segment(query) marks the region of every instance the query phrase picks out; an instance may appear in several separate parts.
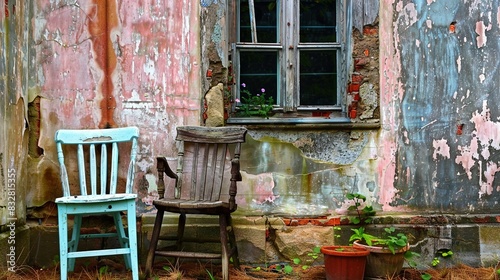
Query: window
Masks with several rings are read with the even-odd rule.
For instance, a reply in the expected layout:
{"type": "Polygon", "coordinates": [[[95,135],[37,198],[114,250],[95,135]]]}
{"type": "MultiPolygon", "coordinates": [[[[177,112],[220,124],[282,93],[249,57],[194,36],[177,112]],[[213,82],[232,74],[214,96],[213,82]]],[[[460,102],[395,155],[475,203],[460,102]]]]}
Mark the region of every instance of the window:
{"type": "MultiPolygon", "coordinates": [[[[233,94],[240,102],[245,93],[240,85],[245,84],[245,89],[253,95],[260,94],[263,87],[266,97],[272,97],[274,102],[273,111],[280,120],[289,119],[288,122],[295,122],[299,119],[314,122],[312,117],[328,116],[331,121],[346,120],[344,105],[347,77],[348,58],[346,54],[350,32],[346,23],[348,6],[340,0],[237,0],[234,8],[236,32],[233,36],[232,54],[234,82],[233,94]]],[[[236,103],[234,108],[237,113],[240,104],[236,103]]]]}

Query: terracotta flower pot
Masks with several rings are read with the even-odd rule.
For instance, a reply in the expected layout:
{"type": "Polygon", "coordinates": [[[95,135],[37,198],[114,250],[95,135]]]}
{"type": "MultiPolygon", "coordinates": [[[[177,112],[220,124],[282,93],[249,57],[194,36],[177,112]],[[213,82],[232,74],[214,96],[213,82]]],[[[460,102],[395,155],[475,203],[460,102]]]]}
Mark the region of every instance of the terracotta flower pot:
{"type": "Polygon", "coordinates": [[[352,246],[321,246],[321,251],[324,255],[325,270],[326,278],[328,280],[361,280],[364,278],[364,274],[367,257],[370,253],[370,252],[363,248],[355,248],[352,246]]]}
{"type": "Polygon", "coordinates": [[[358,248],[363,248],[369,251],[371,253],[367,258],[366,270],[365,273],[366,277],[379,278],[388,277],[392,277],[400,273],[402,269],[405,260],[404,256],[405,252],[409,250],[410,246],[408,245],[400,249],[393,254],[389,249],[378,246],[369,246],[358,241],[353,242],[353,247],[358,248]]]}

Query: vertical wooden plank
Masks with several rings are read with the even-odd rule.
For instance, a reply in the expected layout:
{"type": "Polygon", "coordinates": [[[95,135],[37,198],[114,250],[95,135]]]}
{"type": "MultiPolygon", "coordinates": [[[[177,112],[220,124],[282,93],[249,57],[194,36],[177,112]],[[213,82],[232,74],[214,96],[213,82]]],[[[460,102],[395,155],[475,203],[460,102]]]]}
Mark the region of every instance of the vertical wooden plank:
{"type": "Polygon", "coordinates": [[[119,152],[118,145],[116,142],[112,142],[112,154],[110,174],[110,189],[109,193],[111,194],[115,194],[116,193],[116,189],[118,173],[118,162],[119,152]]]}
{"type": "Polygon", "coordinates": [[[96,185],[97,176],[96,163],[96,159],[95,144],[90,144],[89,151],[90,178],[91,190],[91,195],[95,195],[97,194],[96,185]]]}
{"type": "Polygon", "coordinates": [[[85,172],[84,153],[82,144],[78,144],[77,156],[78,160],[79,179],[80,187],[80,194],[83,195],[87,195],[86,179],[85,172]]]}
{"type": "Polygon", "coordinates": [[[64,155],[61,142],[57,142],[56,146],[57,148],[58,161],[59,161],[62,187],[63,191],[63,196],[65,197],[70,196],[70,191],[69,187],[68,176],[66,168],[64,161],[64,155]]]}
{"type": "Polygon", "coordinates": [[[213,200],[213,192],[216,191],[217,187],[215,180],[218,174],[217,173],[217,169],[218,163],[217,159],[218,149],[218,145],[216,144],[211,144],[210,147],[210,160],[209,167],[207,171],[205,187],[205,191],[204,198],[206,200],[213,200]]]}
{"type": "Polygon", "coordinates": [[[196,199],[197,189],[198,189],[197,185],[197,181],[198,167],[197,169],[198,163],[198,159],[200,156],[200,148],[198,143],[197,142],[194,146],[194,150],[192,162],[191,173],[191,184],[190,197],[191,201],[196,199]]]}
{"type": "Polygon", "coordinates": [[[135,174],[135,165],[137,153],[138,145],[137,138],[133,138],[132,141],[132,147],[131,149],[130,160],[127,175],[126,192],[129,193],[133,193],[133,186],[135,174]]]}
{"type": "Polygon", "coordinates": [[[107,169],[108,171],[107,162],[107,145],[102,143],[101,148],[101,155],[100,174],[100,184],[101,188],[100,193],[102,195],[106,194],[107,176],[107,169]]]}
{"type": "Polygon", "coordinates": [[[225,172],[226,162],[226,156],[228,153],[228,144],[221,144],[217,146],[219,147],[218,151],[214,157],[216,158],[217,164],[215,172],[216,176],[214,176],[214,190],[212,195],[212,199],[213,201],[220,200],[220,197],[223,185],[225,172]]]}
{"type": "Polygon", "coordinates": [[[248,0],[249,6],[249,11],[251,30],[252,43],[256,43],[258,42],[257,37],[257,33],[255,17],[255,8],[254,1],[252,0],[248,0]]]}
{"type": "MultiPolygon", "coordinates": [[[[296,105],[295,100],[298,100],[299,94],[295,90],[295,80],[297,68],[297,61],[298,50],[292,46],[296,45],[293,39],[295,37],[298,21],[299,16],[300,8],[299,6],[291,5],[287,5],[284,12],[283,21],[281,24],[285,26],[285,46],[291,46],[283,50],[283,54],[280,58],[282,63],[286,65],[286,70],[281,74],[286,76],[286,79],[281,79],[281,86],[286,88],[286,92],[292,93],[294,94],[285,94],[285,100],[281,100],[284,111],[293,111],[296,105]]],[[[279,9],[283,9],[282,5],[279,9]]]]}

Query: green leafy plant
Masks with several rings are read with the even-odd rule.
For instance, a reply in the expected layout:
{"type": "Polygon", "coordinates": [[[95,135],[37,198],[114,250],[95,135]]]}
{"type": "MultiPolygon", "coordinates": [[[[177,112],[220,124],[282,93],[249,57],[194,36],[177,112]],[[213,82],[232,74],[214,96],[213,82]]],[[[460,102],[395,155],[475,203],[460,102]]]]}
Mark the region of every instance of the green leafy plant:
{"type": "Polygon", "coordinates": [[[350,236],[349,241],[351,243],[358,240],[363,242],[370,246],[373,246],[374,241],[378,239],[380,239],[379,238],[373,235],[366,233],[364,227],[362,227],[353,229],[352,230],[354,233],[350,236]]]}
{"type": "Polygon", "coordinates": [[[405,247],[408,243],[408,237],[403,233],[399,233],[395,234],[395,228],[393,227],[384,228],[385,233],[383,237],[379,237],[366,233],[364,228],[362,227],[356,229],[352,229],[353,233],[348,241],[352,242],[358,240],[365,243],[370,246],[380,246],[385,247],[391,251],[394,254],[400,249],[405,247]]]}
{"type": "Polygon", "coordinates": [[[214,275],[207,269],[206,270],[206,271],[208,275],[210,280],[215,280],[216,279],[214,275]]]}
{"type": "MultiPolygon", "coordinates": [[[[309,257],[302,266],[302,269],[305,270],[309,268],[312,263],[321,255],[321,247],[317,246],[316,246],[312,249],[313,250],[306,255],[309,257]]],[[[295,265],[298,265],[302,263],[302,260],[299,258],[294,258],[293,261],[295,265]]]]}
{"type": "Polygon", "coordinates": [[[248,117],[252,116],[256,116],[268,118],[271,114],[273,109],[274,101],[272,97],[267,98],[265,94],[265,90],[263,87],[260,94],[251,94],[249,90],[246,89],[246,84],[242,83],[240,87],[245,88],[241,90],[241,99],[235,99],[236,103],[240,103],[238,109],[239,107],[238,115],[248,117]]]}
{"type": "Polygon", "coordinates": [[[440,262],[440,258],[449,258],[453,256],[453,252],[450,250],[445,249],[441,249],[436,252],[436,257],[434,257],[431,263],[433,267],[436,267],[440,262]]]}
{"type": "Polygon", "coordinates": [[[103,266],[99,268],[98,272],[99,276],[98,278],[100,279],[104,277],[108,272],[108,266],[103,266]]]}
{"type": "Polygon", "coordinates": [[[346,195],[346,199],[353,200],[354,205],[349,206],[347,210],[356,212],[356,216],[349,218],[350,222],[354,224],[367,224],[372,222],[372,218],[376,213],[372,206],[366,205],[362,206],[366,201],[366,196],[358,193],[349,193],[346,195]]]}
{"type": "Polygon", "coordinates": [[[417,264],[415,260],[414,261],[414,257],[420,257],[420,254],[407,250],[404,255],[405,259],[409,266],[409,267],[416,268],[417,264]]]}
{"type": "Polygon", "coordinates": [[[283,272],[286,274],[292,274],[293,272],[293,267],[289,265],[285,265],[283,269],[283,272]]]}
{"type": "Polygon", "coordinates": [[[424,280],[429,280],[433,277],[429,274],[427,273],[425,273],[421,275],[421,278],[424,280]]]}
{"type": "MultiPolygon", "coordinates": [[[[393,227],[384,228],[384,235],[380,237],[366,233],[364,226],[356,229],[351,229],[354,233],[350,236],[349,243],[358,240],[365,243],[370,246],[380,246],[388,248],[393,254],[400,249],[408,245],[408,237],[403,233],[395,233],[396,229],[393,227]]],[[[350,222],[354,224],[367,224],[372,222],[373,217],[376,213],[372,206],[363,204],[366,202],[366,196],[358,193],[348,193],[346,196],[347,199],[353,200],[354,204],[349,207],[347,211],[355,211],[356,215],[349,218],[350,222]]]]}

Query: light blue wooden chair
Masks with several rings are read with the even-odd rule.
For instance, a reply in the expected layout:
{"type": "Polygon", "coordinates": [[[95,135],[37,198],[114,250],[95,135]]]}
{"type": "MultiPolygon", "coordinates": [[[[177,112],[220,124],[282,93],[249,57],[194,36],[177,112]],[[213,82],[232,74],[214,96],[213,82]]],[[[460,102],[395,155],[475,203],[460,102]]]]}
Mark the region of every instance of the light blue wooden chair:
{"type": "Polygon", "coordinates": [[[74,270],[76,258],[116,255],[124,255],[126,267],[132,270],[133,280],[139,279],[137,235],[136,228],[136,194],[132,193],[139,130],[135,127],[127,127],[123,128],[74,130],[58,130],[55,135],[58,159],[60,166],[60,174],[64,196],[55,200],[58,207],[58,216],[61,280],[67,279],[67,272],[74,270]],[[82,217],[90,215],[102,215],[104,214],[113,216],[117,233],[81,234],[82,217]],[[81,238],[108,238],[116,236],[121,248],[78,251],[78,243],[81,238]],[[72,174],[68,174],[68,169],[65,163],[65,152],[68,163],[76,158],[68,156],[75,151],[78,168],[78,182],[70,185],[72,174]],[[125,190],[121,193],[118,184],[118,173],[121,168],[128,168],[125,190]],[[74,223],[70,241],[68,243],[68,219],[70,215],[74,216],[74,223]],[[128,236],[126,233],[120,214],[125,211],[127,212],[128,236]],[[71,185],[80,185],[73,189],[80,189],[71,193],[71,185]],[[119,151],[124,151],[130,148],[130,154],[124,152],[119,156],[119,151]],[[89,180],[90,186],[86,185],[89,180]]]}

